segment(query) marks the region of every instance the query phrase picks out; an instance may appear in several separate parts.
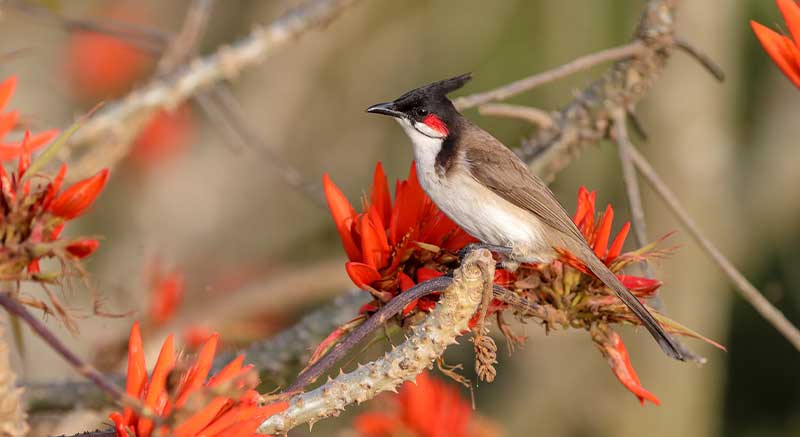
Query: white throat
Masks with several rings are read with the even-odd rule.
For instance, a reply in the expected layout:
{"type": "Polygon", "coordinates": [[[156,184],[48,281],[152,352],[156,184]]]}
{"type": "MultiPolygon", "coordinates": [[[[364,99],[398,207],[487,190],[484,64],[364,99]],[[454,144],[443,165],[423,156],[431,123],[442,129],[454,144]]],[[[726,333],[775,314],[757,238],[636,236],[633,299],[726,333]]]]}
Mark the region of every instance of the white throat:
{"type": "Polygon", "coordinates": [[[423,123],[416,122],[403,118],[395,118],[402,127],[411,140],[413,145],[413,150],[418,172],[420,176],[421,182],[425,179],[424,174],[431,175],[435,174],[435,168],[436,158],[442,147],[444,139],[441,134],[423,123]]]}

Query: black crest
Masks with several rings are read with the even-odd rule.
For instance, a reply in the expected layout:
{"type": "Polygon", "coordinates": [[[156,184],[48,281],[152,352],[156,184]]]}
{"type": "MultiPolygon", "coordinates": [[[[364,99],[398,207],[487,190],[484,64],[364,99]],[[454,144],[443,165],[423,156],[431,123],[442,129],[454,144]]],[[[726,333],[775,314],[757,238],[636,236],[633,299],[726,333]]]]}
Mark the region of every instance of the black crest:
{"type": "Polygon", "coordinates": [[[445,97],[448,94],[464,86],[472,78],[471,73],[467,73],[455,77],[431,83],[408,92],[401,96],[396,101],[438,100],[445,97]]]}

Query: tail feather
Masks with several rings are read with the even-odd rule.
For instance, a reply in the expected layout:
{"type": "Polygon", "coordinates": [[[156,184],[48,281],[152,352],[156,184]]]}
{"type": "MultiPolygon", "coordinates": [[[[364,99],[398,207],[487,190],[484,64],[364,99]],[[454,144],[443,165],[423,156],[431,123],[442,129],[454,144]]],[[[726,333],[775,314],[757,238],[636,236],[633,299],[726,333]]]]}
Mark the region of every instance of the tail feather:
{"type": "Polygon", "coordinates": [[[581,260],[591,272],[607,286],[613,290],[620,299],[642,322],[645,327],[650,333],[664,352],[669,356],[678,360],[684,361],[685,358],[674,341],[665,331],[660,324],[635,295],[633,295],[595,254],[588,246],[583,246],[579,252],[581,260]]]}

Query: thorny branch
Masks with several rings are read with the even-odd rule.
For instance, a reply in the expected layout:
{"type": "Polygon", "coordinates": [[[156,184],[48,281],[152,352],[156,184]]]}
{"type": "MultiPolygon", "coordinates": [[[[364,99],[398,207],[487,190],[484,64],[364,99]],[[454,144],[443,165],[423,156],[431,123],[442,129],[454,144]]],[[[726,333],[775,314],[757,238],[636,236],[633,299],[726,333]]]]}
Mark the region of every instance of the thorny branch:
{"type": "Polygon", "coordinates": [[[402,382],[414,379],[421,371],[432,364],[468,327],[468,323],[478,307],[484,287],[493,281],[495,259],[488,250],[483,249],[468,253],[461,267],[454,272],[452,283],[443,293],[433,312],[419,325],[414,327],[408,339],[379,359],[366,364],[347,374],[343,373],[314,390],[291,397],[288,409],[267,419],[257,431],[264,434],[283,433],[303,423],[311,423],[338,414],[351,404],[364,402],[384,391],[394,391],[402,382]]]}

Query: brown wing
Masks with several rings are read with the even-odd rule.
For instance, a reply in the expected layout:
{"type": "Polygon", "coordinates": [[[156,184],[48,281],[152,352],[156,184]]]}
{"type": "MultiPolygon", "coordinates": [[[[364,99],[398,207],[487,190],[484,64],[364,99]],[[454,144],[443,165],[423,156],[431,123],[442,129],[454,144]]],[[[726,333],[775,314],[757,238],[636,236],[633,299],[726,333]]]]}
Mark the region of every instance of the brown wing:
{"type": "Polygon", "coordinates": [[[549,188],[537,177],[530,173],[526,165],[510,150],[495,138],[478,127],[472,125],[465,128],[463,141],[468,141],[471,146],[467,151],[465,157],[469,165],[472,176],[481,183],[509,202],[534,214],[549,226],[581,242],[586,241],[549,188]]]}

